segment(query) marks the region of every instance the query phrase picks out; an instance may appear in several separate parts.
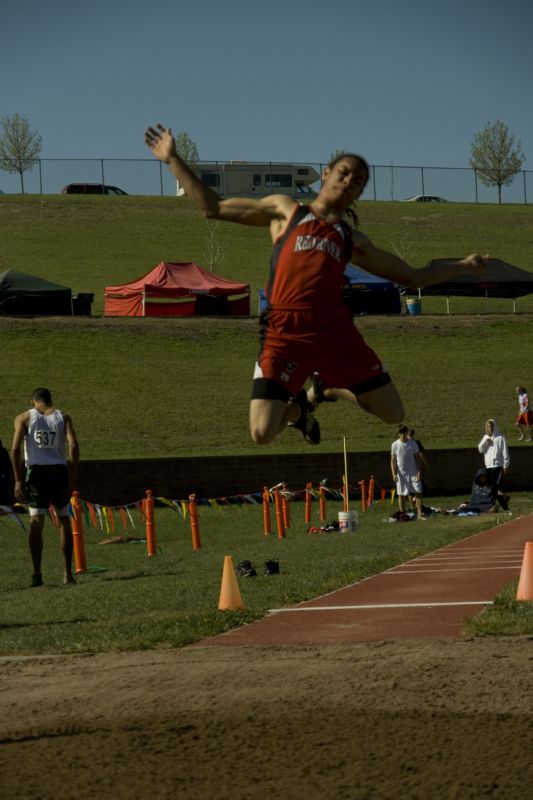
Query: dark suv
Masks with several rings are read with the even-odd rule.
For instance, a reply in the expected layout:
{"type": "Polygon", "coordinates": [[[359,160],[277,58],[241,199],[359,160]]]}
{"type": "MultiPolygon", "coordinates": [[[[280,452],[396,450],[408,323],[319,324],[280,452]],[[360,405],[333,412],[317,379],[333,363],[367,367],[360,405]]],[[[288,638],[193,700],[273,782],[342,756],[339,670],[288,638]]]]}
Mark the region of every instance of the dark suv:
{"type": "Polygon", "coordinates": [[[128,193],[117,187],[103,184],[83,183],[72,183],[64,187],[63,193],[68,194],[96,194],[119,195],[126,195],[128,193]]]}

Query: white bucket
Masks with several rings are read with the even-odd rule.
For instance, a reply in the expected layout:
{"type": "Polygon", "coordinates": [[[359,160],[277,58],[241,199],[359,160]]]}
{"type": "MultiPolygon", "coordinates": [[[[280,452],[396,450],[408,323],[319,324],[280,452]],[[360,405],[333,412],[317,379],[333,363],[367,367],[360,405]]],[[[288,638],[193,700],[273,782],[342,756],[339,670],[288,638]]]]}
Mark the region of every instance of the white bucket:
{"type": "Polygon", "coordinates": [[[356,533],[358,526],[358,515],[356,511],[342,511],[338,512],[339,530],[340,533],[349,533],[351,534],[356,533]]]}

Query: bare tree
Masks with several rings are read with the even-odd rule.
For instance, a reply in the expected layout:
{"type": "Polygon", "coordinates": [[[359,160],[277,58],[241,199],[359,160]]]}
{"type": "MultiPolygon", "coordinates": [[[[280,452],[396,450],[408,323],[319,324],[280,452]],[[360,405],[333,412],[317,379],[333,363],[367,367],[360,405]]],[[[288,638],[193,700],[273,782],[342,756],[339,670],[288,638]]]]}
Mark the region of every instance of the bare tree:
{"type": "Polygon", "coordinates": [[[36,132],[31,130],[28,119],[19,113],[15,113],[12,117],[7,116],[0,119],[0,168],[7,172],[20,174],[21,192],[24,193],[24,171],[31,171],[39,156],[42,145],[42,137],[36,132]]]}
{"type": "Polygon", "coordinates": [[[223,262],[225,257],[227,244],[223,231],[223,227],[218,220],[206,220],[206,234],[204,242],[204,258],[209,268],[210,273],[216,272],[223,262]]]}
{"type": "Polygon", "coordinates": [[[501,203],[501,194],[502,186],[509,185],[520,170],[525,160],[520,141],[515,143],[515,137],[509,134],[508,127],[499,119],[494,123],[487,123],[484,129],[475,135],[471,145],[471,153],[470,164],[482,182],[487,186],[496,186],[498,191],[498,202],[501,203]]]}
{"type": "Polygon", "coordinates": [[[199,161],[199,156],[197,146],[186,132],[180,132],[175,136],[176,148],[178,153],[182,159],[192,166],[193,166],[199,161]]]}

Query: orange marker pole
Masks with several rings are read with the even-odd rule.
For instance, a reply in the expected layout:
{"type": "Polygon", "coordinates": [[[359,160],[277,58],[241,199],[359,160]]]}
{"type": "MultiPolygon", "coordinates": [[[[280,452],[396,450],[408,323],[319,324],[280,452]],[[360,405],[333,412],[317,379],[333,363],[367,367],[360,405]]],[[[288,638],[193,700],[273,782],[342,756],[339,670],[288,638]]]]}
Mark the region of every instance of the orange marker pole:
{"type": "Polygon", "coordinates": [[[311,493],[312,484],[308,482],[306,486],[305,503],[305,522],[310,524],[311,520],[312,495],[311,493]]]}
{"type": "Polygon", "coordinates": [[[76,573],[83,573],[87,571],[86,555],[85,550],[83,530],[83,519],[80,501],[78,492],[74,491],[71,499],[71,503],[73,514],[70,518],[73,542],[73,547],[76,573]]]}
{"type": "Polygon", "coordinates": [[[278,486],[273,491],[274,495],[276,514],[277,532],[277,536],[279,540],[285,538],[285,530],[283,518],[283,514],[282,503],[280,494],[278,486]]]}
{"type": "Polygon", "coordinates": [[[387,491],[386,489],[382,487],[381,490],[381,500],[382,508],[383,508],[385,504],[387,491]]]}
{"type": "Polygon", "coordinates": [[[264,535],[267,536],[271,534],[271,525],[270,502],[270,493],[267,487],[264,487],[263,492],[263,515],[264,535]]]}
{"type": "Polygon", "coordinates": [[[197,550],[201,549],[201,545],[198,514],[195,494],[191,494],[189,497],[189,509],[193,550],[197,550]]]}
{"type": "Polygon", "coordinates": [[[291,523],[290,516],[290,500],[289,496],[287,492],[287,488],[286,484],[282,484],[282,506],[284,526],[286,530],[286,528],[290,528],[291,523]]]}
{"type": "Polygon", "coordinates": [[[145,518],[146,543],[147,545],[147,554],[150,558],[156,555],[155,530],[154,500],[152,490],[146,490],[146,497],[143,502],[145,518]]]}
{"type": "Polygon", "coordinates": [[[362,512],[366,512],[366,480],[361,480],[363,481],[359,481],[359,485],[361,488],[361,504],[362,512]]]}
{"type": "Polygon", "coordinates": [[[319,491],[319,516],[322,521],[326,520],[326,507],[325,488],[322,484],[319,491]]]}
{"type": "Polygon", "coordinates": [[[367,508],[371,507],[373,502],[374,488],[374,477],[372,474],[369,481],[367,499],[367,508]]]}

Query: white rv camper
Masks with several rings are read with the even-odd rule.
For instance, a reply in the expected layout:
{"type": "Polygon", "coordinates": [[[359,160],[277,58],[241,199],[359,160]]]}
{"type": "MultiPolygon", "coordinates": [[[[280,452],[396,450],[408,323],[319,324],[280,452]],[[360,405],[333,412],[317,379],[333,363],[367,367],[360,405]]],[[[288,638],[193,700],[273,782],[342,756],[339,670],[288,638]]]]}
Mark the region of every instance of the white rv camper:
{"type": "MultiPolygon", "coordinates": [[[[203,183],[209,186],[222,197],[259,197],[274,194],[286,194],[297,200],[313,199],[317,193],[311,186],[320,180],[320,175],[313,167],[303,164],[234,162],[199,162],[193,167],[203,183]]],[[[177,181],[177,196],[181,195],[185,192],[177,181]]]]}

